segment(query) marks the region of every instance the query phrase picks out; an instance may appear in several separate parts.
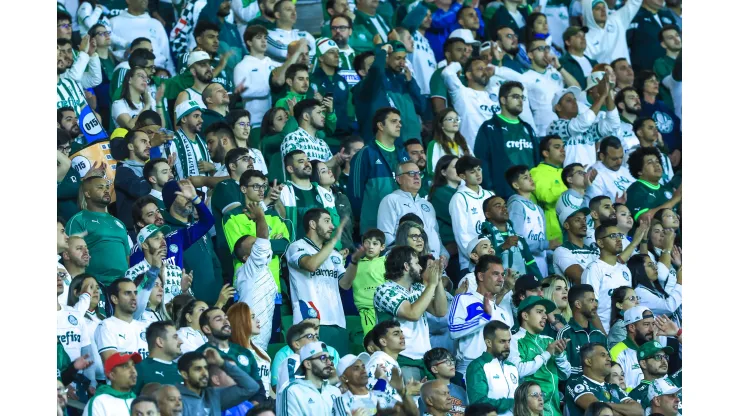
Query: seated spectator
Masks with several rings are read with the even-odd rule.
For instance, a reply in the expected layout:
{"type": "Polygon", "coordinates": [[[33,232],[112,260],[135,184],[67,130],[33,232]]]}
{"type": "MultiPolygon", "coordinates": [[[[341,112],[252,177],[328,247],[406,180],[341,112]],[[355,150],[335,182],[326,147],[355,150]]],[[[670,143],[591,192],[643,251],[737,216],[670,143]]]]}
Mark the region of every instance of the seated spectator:
{"type": "Polygon", "coordinates": [[[607,348],[607,340],[606,335],[596,328],[592,323],[597,313],[597,301],[592,287],[587,284],[576,284],[569,290],[567,300],[573,315],[566,326],[558,332],[556,339],[559,340],[567,339],[569,340],[566,346],[566,355],[572,366],[571,377],[577,377],[583,374],[585,370],[582,367],[582,359],[581,352],[585,350],[587,345],[595,343],[607,348]]]}
{"type": "Polygon", "coordinates": [[[568,296],[570,283],[565,277],[556,274],[546,277],[542,282],[543,286],[543,293],[542,297],[551,301],[556,305],[556,309],[550,314],[548,314],[548,324],[541,334],[556,338],[557,334],[566,326],[568,321],[572,316],[572,312],[568,303],[568,296]]]}
{"type": "Polygon", "coordinates": [[[587,45],[585,53],[598,62],[610,62],[619,58],[629,58],[628,42],[626,36],[630,23],[638,12],[642,3],[638,0],[628,0],[623,7],[613,13],[609,13],[606,0],[599,0],[595,1],[581,0],[584,24],[589,29],[586,33],[586,39],[587,45]]]}
{"type": "Polygon", "coordinates": [[[421,401],[427,414],[438,415],[448,414],[448,412],[454,409],[453,401],[454,400],[450,393],[449,385],[444,379],[438,379],[433,381],[429,381],[423,384],[421,390],[421,401]]]}
{"type": "MultiPolygon", "coordinates": [[[[674,317],[674,320],[680,323],[682,300],[682,267],[678,268],[676,279],[675,283],[669,287],[670,291],[666,290],[668,286],[668,281],[664,284],[658,281],[658,268],[656,264],[648,255],[642,254],[638,254],[629,259],[627,264],[633,277],[633,284],[635,288],[635,293],[640,299],[641,305],[647,307],[656,314],[674,317]]],[[[664,250],[662,256],[669,257],[671,254],[671,250],[664,250]]]]}
{"type": "Polygon", "coordinates": [[[566,240],[563,245],[555,249],[553,256],[553,266],[556,273],[561,275],[567,277],[572,284],[581,284],[584,270],[589,264],[598,259],[599,251],[584,243],[584,238],[586,237],[588,229],[587,224],[588,216],[591,212],[588,208],[574,208],[568,207],[562,209],[559,216],[562,228],[565,232],[566,240]]]}
{"type": "Polygon", "coordinates": [[[649,387],[648,393],[648,397],[650,405],[645,412],[653,412],[654,415],[656,411],[668,416],[675,416],[681,413],[681,387],[677,386],[676,383],[665,377],[655,380],[655,382],[649,387]]]}
{"type": "MultiPolygon", "coordinates": [[[[517,387],[514,393],[514,398],[513,409],[515,414],[532,415],[544,415],[547,411],[545,408],[547,396],[538,383],[534,381],[524,381],[517,387]]],[[[558,414],[557,411],[551,414],[558,414]]]]}
{"type": "Polygon", "coordinates": [[[266,52],[269,57],[277,62],[285,62],[288,57],[288,44],[299,39],[306,39],[310,49],[309,53],[312,59],[315,52],[316,41],[312,35],[305,31],[294,28],[297,20],[297,11],[295,5],[291,2],[278,1],[274,6],[273,13],[275,17],[275,27],[269,28],[267,37],[268,43],[268,47],[266,52]]]}
{"type": "Polygon", "coordinates": [[[651,406],[651,401],[649,398],[649,392],[653,384],[659,380],[664,378],[679,386],[681,385],[681,379],[680,374],[668,375],[668,367],[669,355],[673,353],[672,347],[665,347],[655,340],[646,343],[641,346],[638,351],[638,362],[644,377],[640,384],[630,392],[629,397],[641,404],[642,408],[646,410],[651,406]]]}
{"type": "Polygon", "coordinates": [[[183,411],[183,406],[182,397],[178,388],[174,385],[164,385],[157,390],[155,395],[159,410],[162,416],[176,416],[183,411]]]}
{"type": "MultiPolygon", "coordinates": [[[[307,318],[297,324],[293,325],[287,330],[286,337],[287,345],[281,349],[276,353],[271,365],[271,384],[274,388],[275,392],[279,393],[286,384],[295,377],[295,369],[297,369],[299,362],[299,353],[302,346],[319,340],[320,321],[316,318],[307,318]],[[292,370],[293,374],[289,374],[292,370]]],[[[334,362],[339,363],[339,355],[333,347],[328,346],[334,362]]]]}
{"type": "Polygon", "coordinates": [[[678,205],[681,201],[681,184],[676,188],[662,183],[663,171],[661,164],[661,154],[657,149],[649,147],[641,147],[630,155],[628,162],[630,174],[638,180],[627,188],[627,204],[636,221],[641,215],[646,214],[646,219],[651,219],[656,212],[665,208],[676,210],[678,205]]]}
{"type": "Polygon", "coordinates": [[[199,322],[200,315],[209,308],[208,304],[202,301],[197,300],[188,295],[180,295],[180,297],[185,296],[191,298],[181,309],[178,313],[172,313],[178,318],[177,329],[178,338],[184,342],[180,347],[183,354],[188,352],[195,351],[207,342],[207,339],[201,330],[199,322]]]}
{"type": "Polygon", "coordinates": [[[594,198],[601,196],[606,196],[613,202],[617,202],[625,197],[626,191],[635,180],[623,162],[626,150],[617,138],[613,136],[607,136],[600,141],[598,155],[599,161],[594,164],[593,168],[598,174],[590,173],[587,177],[589,180],[590,184],[584,184],[586,188],[584,203],[587,204],[594,198]]]}
{"type": "MultiPolygon", "coordinates": [[[[148,84],[148,75],[145,69],[141,68],[135,68],[128,71],[123,79],[121,98],[113,102],[111,108],[111,115],[114,122],[114,127],[121,127],[132,130],[134,127],[138,117],[143,111],[152,110],[154,104],[154,100],[149,93],[148,84]]],[[[161,100],[161,95],[155,100],[157,101],[161,100]]]]}
{"type": "MultiPolygon", "coordinates": [[[[424,354],[424,364],[427,371],[434,375],[436,379],[449,389],[450,400],[452,405],[450,411],[464,414],[468,401],[467,395],[464,388],[451,382],[455,375],[455,359],[449,351],[443,348],[433,348],[424,354]]],[[[419,401],[419,411],[423,414],[427,412],[427,408],[432,409],[436,409],[432,406],[428,406],[425,400],[419,401]]]]}
{"type": "Polygon", "coordinates": [[[97,387],[95,395],[91,397],[83,412],[83,416],[93,416],[109,414],[116,411],[116,414],[129,414],[129,410],[136,396],[133,390],[137,377],[137,372],[134,365],[142,361],[141,355],[135,352],[130,354],[124,353],[119,353],[111,354],[105,361],[105,374],[111,384],[103,384],[97,387]]]}
{"type": "MultiPolygon", "coordinates": [[[[627,386],[627,393],[637,387],[643,378],[643,374],[638,361],[638,349],[646,343],[651,342],[656,338],[654,327],[654,317],[652,311],[648,308],[641,306],[635,306],[624,312],[624,320],[627,331],[627,337],[610,350],[611,359],[619,363],[625,369],[625,382],[627,386]]],[[[673,353],[671,349],[668,353],[673,353]]]]}

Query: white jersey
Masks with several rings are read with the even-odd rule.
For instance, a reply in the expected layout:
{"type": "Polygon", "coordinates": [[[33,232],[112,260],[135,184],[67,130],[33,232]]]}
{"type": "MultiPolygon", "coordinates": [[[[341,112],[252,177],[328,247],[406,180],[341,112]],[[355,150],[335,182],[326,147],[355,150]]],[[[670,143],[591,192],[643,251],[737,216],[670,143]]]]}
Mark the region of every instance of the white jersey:
{"type": "Polygon", "coordinates": [[[602,260],[598,259],[587,266],[583,273],[581,281],[586,284],[590,284],[593,288],[598,301],[598,307],[597,311],[605,332],[608,333],[610,326],[611,304],[611,298],[613,290],[623,286],[632,286],[632,276],[627,266],[618,262],[613,266],[606,263],[602,260]]]}
{"type": "Polygon", "coordinates": [[[134,398],[121,399],[107,394],[94,395],[91,401],[92,403],[85,404],[82,416],[118,416],[130,414],[130,408],[134,398]]]}
{"type": "Polygon", "coordinates": [[[622,147],[624,151],[623,166],[627,167],[628,155],[640,146],[639,140],[635,134],[633,128],[632,123],[627,122],[622,119],[620,122],[620,130],[617,136],[621,143],[622,147]]]}
{"type": "Polygon", "coordinates": [[[544,210],[533,202],[519,195],[513,195],[507,202],[507,207],[514,230],[516,234],[524,237],[537,264],[543,276],[547,276],[546,250],[549,246],[545,231],[544,210]]]}
{"type": "Polygon", "coordinates": [[[262,325],[260,334],[251,338],[260,349],[266,349],[272,334],[272,322],[275,306],[275,298],[278,292],[276,283],[269,267],[273,252],[268,239],[257,238],[253,244],[251,253],[247,260],[236,272],[236,281],[235,285],[240,301],[248,304],[252,312],[262,325]]]}
{"type": "MultiPolygon", "coordinates": [[[[556,213],[559,219],[562,212],[567,209],[570,210],[577,210],[583,207],[588,208],[588,204],[585,200],[585,196],[573,189],[569,189],[561,194],[556,204],[556,213]]],[[[591,228],[593,228],[593,221],[590,215],[586,215],[587,225],[591,228]]]]}
{"type": "Polygon", "coordinates": [[[585,54],[598,62],[611,62],[618,58],[625,58],[629,63],[630,57],[626,37],[626,32],[632,20],[639,10],[642,4],[642,0],[625,0],[623,7],[613,12],[608,14],[606,23],[602,27],[596,23],[593,17],[592,0],[580,0],[583,16],[584,25],[590,29],[585,35],[586,41],[586,47],[585,54]]]}
{"type": "Polygon", "coordinates": [[[289,30],[281,29],[276,27],[276,28],[268,30],[266,55],[278,62],[282,63],[286,61],[288,45],[292,42],[302,39],[306,39],[309,49],[309,62],[312,61],[315,54],[316,42],[315,38],[307,32],[296,29],[289,30]]]}
{"type": "Polygon", "coordinates": [[[412,61],[413,71],[416,76],[414,77],[420,89],[422,95],[430,95],[430,81],[433,74],[436,69],[436,60],[432,49],[426,37],[417,30],[412,37],[414,44],[414,51],[412,54],[412,61]]]}
{"type": "Polygon", "coordinates": [[[549,125],[558,118],[552,108],[552,100],[556,93],[562,90],[565,86],[562,75],[552,67],[548,65],[543,74],[530,69],[521,75],[529,91],[529,96],[530,104],[534,117],[535,125],[534,125],[537,135],[541,137],[546,135],[549,125]]]}
{"type": "Polygon", "coordinates": [[[134,319],[130,322],[126,322],[114,316],[112,316],[102,321],[98,327],[95,334],[95,341],[98,347],[98,352],[101,354],[106,351],[113,351],[121,353],[129,353],[138,352],[143,358],[147,358],[149,353],[146,338],[146,325],[142,322],[134,319]]]}
{"type": "Polygon", "coordinates": [[[80,116],[82,109],[88,105],[86,99],[85,92],[77,81],[60,77],[57,83],[57,109],[64,107],[71,107],[75,112],[76,116],[80,116]]]}
{"type": "Polygon", "coordinates": [[[249,111],[251,116],[250,120],[253,128],[260,127],[266,112],[270,109],[272,105],[269,81],[270,73],[281,64],[268,57],[264,57],[260,59],[250,55],[246,55],[235,67],[233,73],[233,81],[234,85],[242,85],[246,88],[241,94],[245,110],[249,111]]]}
{"type": "Polygon", "coordinates": [[[191,87],[184,90],[188,97],[187,101],[196,101],[202,110],[208,109],[207,108],[202,98],[202,92],[198,92],[193,88],[191,87]]]}
{"type": "Polygon", "coordinates": [[[450,199],[449,208],[450,217],[455,219],[456,223],[453,229],[455,240],[458,247],[460,268],[466,270],[469,266],[470,262],[467,253],[467,246],[472,240],[477,239],[481,232],[482,225],[486,220],[483,207],[483,202],[494,195],[493,191],[484,190],[480,185],[477,193],[465,185],[460,185],[455,193],[450,199]]]}
{"type": "Polygon", "coordinates": [[[324,162],[328,162],[333,156],[331,151],[327,143],[323,139],[313,136],[300,126],[297,130],[286,135],[282,143],[280,148],[282,156],[284,157],[291,152],[296,150],[300,150],[304,152],[309,160],[318,160],[324,162]]]}
{"type": "MultiPolygon", "coordinates": [[[[371,355],[366,365],[366,369],[368,376],[368,382],[367,386],[368,390],[372,390],[377,382],[378,381],[375,377],[375,371],[378,366],[382,366],[385,370],[386,380],[390,380],[392,376],[392,369],[396,368],[400,371],[400,366],[396,360],[383,351],[377,351],[371,355]]],[[[386,383],[385,393],[400,402],[401,398],[397,391],[388,383],[386,383]]]]}
{"type": "Polygon", "coordinates": [[[258,373],[266,393],[266,398],[269,398],[270,393],[271,389],[270,383],[271,379],[271,373],[270,371],[271,363],[269,359],[265,359],[258,355],[258,351],[262,354],[269,357],[269,355],[262,349],[257,346],[257,350],[250,348],[248,349],[253,353],[258,369],[258,373]]]}
{"type": "Polygon", "coordinates": [[[318,268],[314,273],[301,268],[299,262],[302,257],[315,255],[321,250],[310,239],[304,238],[291,243],[286,254],[289,268],[290,286],[292,297],[293,323],[296,324],[307,318],[319,318],[322,325],[336,325],[342,328],[346,328],[346,323],[340,295],[338,282],[345,274],[344,260],[341,254],[334,250],[318,268]]]}
{"type": "Polygon", "coordinates": [[[104,369],[102,360],[100,354],[97,353],[98,349],[95,340],[95,334],[98,327],[102,321],[95,313],[86,312],[83,321],[87,329],[87,331],[90,337],[92,354],[94,363],[95,375],[96,380],[104,380],[106,377],[104,373],[104,369]]]}
{"type": "Polygon", "coordinates": [[[373,302],[378,315],[378,321],[381,321],[381,315],[389,315],[399,321],[406,341],[406,349],[400,353],[404,356],[414,360],[418,360],[422,359],[424,354],[432,348],[431,345],[429,327],[425,313],[416,321],[404,319],[398,316],[398,310],[404,302],[412,304],[420,298],[425,288],[423,284],[418,282],[412,284],[408,290],[404,287],[393,281],[387,281],[376,288],[373,302]]]}
{"type": "Polygon", "coordinates": [[[88,327],[85,323],[84,312],[80,312],[69,306],[63,306],[57,312],[57,339],[63,346],[71,361],[80,357],[82,348],[91,345],[91,337],[88,331],[88,327]]]}
{"type": "Polygon", "coordinates": [[[385,246],[390,246],[395,240],[395,235],[399,226],[398,222],[400,218],[409,213],[413,213],[417,215],[422,219],[424,226],[424,230],[428,236],[429,249],[436,259],[443,253],[443,248],[439,232],[439,226],[437,221],[436,212],[432,204],[423,197],[419,196],[418,194],[414,197],[408,192],[398,189],[383,198],[380,203],[378,211],[377,226],[385,235],[385,246]]]}
{"type": "Polygon", "coordinates": [[[181,328],[177,330],[178,338],[183,341],[181,348],[182,353],[184,354],[188,352],[195,351],[207,342],[207,338],[200,332],[190,327],[181,327],[181,328]]]}
{"type": "Polygon", "coordinates": [[[584,201],[586,207],[592,198],[603,195],[607,196],[614,202],[617,196],[621,196],[625,195],[627,188],[636,181],[625,166],[621,166],[616,172],[608,168],[600,161],[593,165],[593,168],[598,171],[596,178],[586,190],[584,201]]]}
{"type": "Polygon", "coordinates": [[[451,338],[457,341],[456,370],[465,375],[466,370],[471,361],[481,356],[486,349],[483,333],[483,329],[488,322],[496,320],[503,322],[512,327],[513,319],[504,309],[497,306],[494,301],[489,301],[492,311],[491,315],[486,314],[484,308],[484,296],[476,291],[462,294],[456,295],[450,307],[448,326],[451,338]]]}
{"type": "Polygon", "coordinates": [[[558,119],[552,122],[547,130],[547,134],[555,134],[561,137],[564,141],[566,157],[562,166],[567,166],[573,163],[581,163],[586,169],[596,163],[597,159],[596,145],[603,137],[619,134],[619,117],[616,109],[606,112],[600,112],[596,114],[588,108],[576,117],[572,119],[558,119]]]}
{"type": "Polygon", "coordinates": [[[565,276],[565,271],[571,266],[575,264],[580,265],[584,269],[592,262],[596,261],[599,257],[599,252],[586,244],[582,247],[578,247],[567,240],[563,245],[555,249],[553,255],[553,265],[555,274],[565,276]]]}

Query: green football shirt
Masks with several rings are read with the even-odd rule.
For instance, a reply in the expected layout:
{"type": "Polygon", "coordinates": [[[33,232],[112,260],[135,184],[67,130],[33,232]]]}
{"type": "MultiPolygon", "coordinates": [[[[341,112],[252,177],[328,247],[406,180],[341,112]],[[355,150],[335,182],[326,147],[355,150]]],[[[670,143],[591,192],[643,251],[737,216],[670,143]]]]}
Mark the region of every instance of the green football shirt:
{"type": "Polygon", "coordinates": [[[642,214],[667,202],[673,197],[673,189],[664,185],[655,185],[643,180],[639,179],[628,187],[627,192],[627,200],[626,204],[633,216],[635,220],[642,214]]]}
{"type": "Polygon", "coordinates": [[[579,398],[586,394],[593,394],[597,400],[601,402],[618,404],[626,400],[631,400],[622,389],[616,385],[604,382],[599,383],[583,375],[578,377],[572,378],[567,382],[566,395],[566,407],[570,416],[582,416],[585,412],[575,403],[579,398]]]}
{"type": "Polygon", "coordinates": [[[135,366],[137,373],[137,381],[133,391],[138,395],[147,383],[156,382],[162,385],[177,385],[182,383],[182,377],[178,371],[176,362],[167,362],[150,357],[145,359],[135,366]]]}
{"type": "Polygon", "coordinates": [[[129,267],[128,260],[130,252],[129,238],[124,224],[118,219],[106,212],[102,213],[83,210],[74,215],[67,223],[66,230],[68,235],[80,233],[87,231],[87,235],[83,238],[87,244],[91,259],[86,271],[99,279],[105,286],[111,283],[116,279],[124,276],[129,267]]]}

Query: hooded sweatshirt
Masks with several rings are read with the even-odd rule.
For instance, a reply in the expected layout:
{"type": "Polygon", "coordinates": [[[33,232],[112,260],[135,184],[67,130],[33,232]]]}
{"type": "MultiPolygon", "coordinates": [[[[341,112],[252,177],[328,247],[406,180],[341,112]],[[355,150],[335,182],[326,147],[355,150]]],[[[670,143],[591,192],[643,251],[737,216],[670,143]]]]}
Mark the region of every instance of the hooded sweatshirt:
{"type": "MultiPolygon", "coordinates": [[[[137,16],[133,16],[126,10],[119,15],[111,19],[111,27],[112,31],[116,36],[120,36],[129,45],[135,38],[144,37],[151,41],[154,53],[156,57],[154,62],[156,66],[165,68],[172,74],[176,73],[175,67],[170,54],[169,38],[162,24],[147,13],[137,16]]],[[[114,54],[118,60],[122,60],[126,49],[114,50],[114,54]]]]}
{"type": "Polygon", "coordinates": [[[226,361],[222,368],[237,384],[224,388],[210,387],[203,389],[200,395],[197,394],[189,389],[183,384],[176,385],[182,397],[183,411],[182,416],[194,416],[202,414],[203,408],[210,408],[210,415],[219,415],[222,411],[238,405],[253,396],[259,389],[260,384],[231,362],[226,361]]]}
{"type": "Polygon", "coordinates": [[[125,392],[118,391],[109,385],[102,384],[97,386],[96,393],[88,402],[84,409],[83,416],[88,416],[125,415],[130,413],[131,404],[136,397],[136,395],[133,391],[125,392]]]}
{"type": "Polygon", "coordinates": [[[641,6],[642,0],[628,0],[622,8],[607,15],[607,19],[603,28],[596,23],[593,16],[592,3],[598,3],[591,0],[581,0],[584,20],[589,30],[586,36],[587,47],[584,53],[593,59],[598,62],[611,62],[618,58],[625,58],[630,61],[629,51],[627,44],[626,33],[631,21],[637,13],[641,6]]]}

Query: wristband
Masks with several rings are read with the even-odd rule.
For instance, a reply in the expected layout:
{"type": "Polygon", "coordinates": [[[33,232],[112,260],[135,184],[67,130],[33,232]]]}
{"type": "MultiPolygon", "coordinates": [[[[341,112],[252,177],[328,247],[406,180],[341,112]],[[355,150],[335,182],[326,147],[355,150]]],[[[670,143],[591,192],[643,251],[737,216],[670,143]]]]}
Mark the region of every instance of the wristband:
{"type": "Polygon", "coordinates": [[[676,335],[677,339],[679,337],[681,337],[682,333],[682,328],[680,328],[677,333],[676,335]]]}
{"type": "Polygon", "coordinates": [[[190,200],[193,202],[194,202],[198,199],[200,198],[197,194],[196,197],[190,200]]]}

